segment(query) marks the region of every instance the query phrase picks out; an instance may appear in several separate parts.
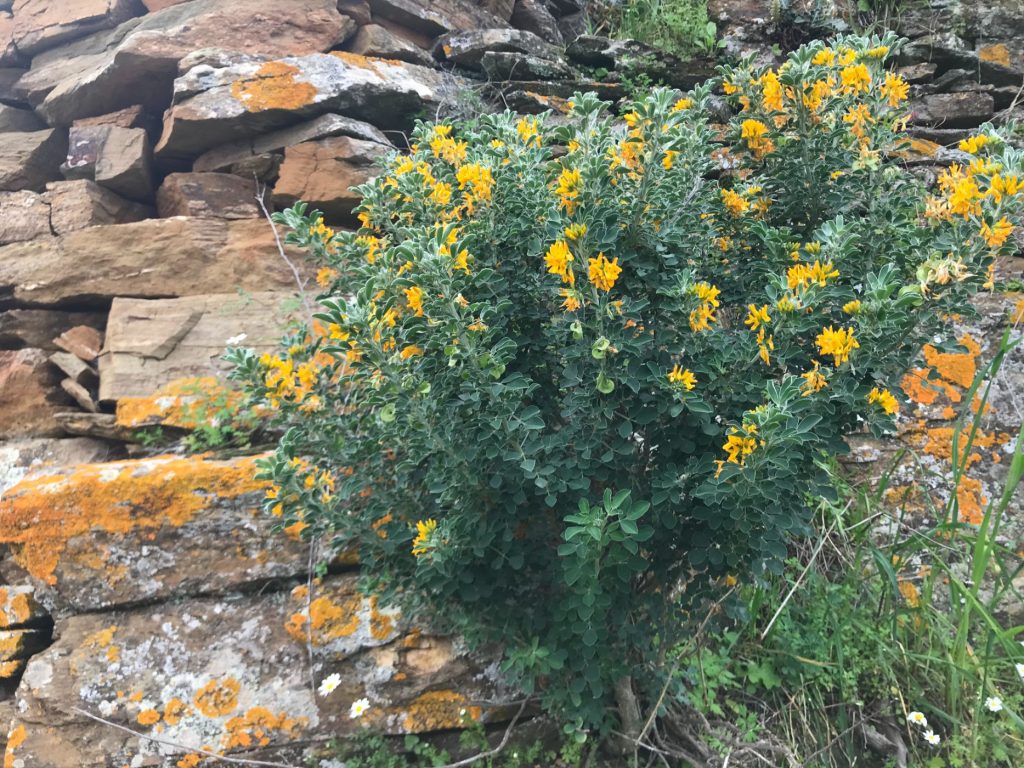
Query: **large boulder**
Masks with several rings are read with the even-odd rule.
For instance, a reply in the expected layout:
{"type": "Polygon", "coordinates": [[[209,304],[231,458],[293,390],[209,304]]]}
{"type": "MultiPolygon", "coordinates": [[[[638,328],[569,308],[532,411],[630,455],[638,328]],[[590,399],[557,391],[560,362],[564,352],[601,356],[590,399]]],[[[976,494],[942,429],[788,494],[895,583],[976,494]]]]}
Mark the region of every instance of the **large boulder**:
{"type": "Polygon", "coordinates": [[[33,111],[5,104],[0,103],[0,133],[17,132],[32,132],[44,130],[48,127],[33,111]]]}
{"type": "Polygon", "coordinates": [[[57,616],[170,598],[257,586],[270,579],[293,577],[307,567],[307,547],[284,536],[271,535],[272,518],[256,511],[266,485],[255,479],[254,457],[220,461],[199,457],[160,456],[154,458],[68,467],[27,479],[7,490],[0,502],[0,543],[10,548],[10,557],[0,562],[0,573],[9,583],[30,582],[37,588],[36,597],[57,616]]]}
{"type": "Polygon", "coordinates": [[[280,167],[280,175],[273,191],[273,202],[280,207],[289,206],[300,200],[322,211],[328,221],[344,223],[353,221],[352,212],[362,199],[352,188],[369,181],[380,174],[383,160],[390,152],[381,145],[344,136],[339,136],[300,144],[286,148],[284,161],[280,167]]]}
{"type": "MultiPolygon", "coordinates": [[[[0,247],[0,292],[20,302],[41,305],[107,303],[114,296],[160,297],[194,295],[236,289],[243,291],[296,290],[294,272],[279,253],[270,225],[264,220],[189,219],[178,217],[77,230],[61,236],[0,247]]],[[[290,260],[302,270],[304,262],[302,255],[292,251],[290,260]]]]}
{"type": "Polygon", "coordinates": [[[166,107],[179,60],[197,49],[228,45],[237,51],[256,50],[269,56],[301,55],[330,49],[354,31],[354,22],[337,11],[336,0],[280,0],[262,5],[256,14],[250,0],[193,0],[124,23],[115,29],[96,34],[37,56],[29,73],[17,85],[18,92],[36,106],[51,125],[69,125],[74,119],[107,113],[141,102],[158,114],[166,107]]]}
{"type": "Polygon", "coordinates": [[[394,149],[386,136],[377,128],[365,122],[334,114],[325,114],[304,123],[244,140],[222,145],[206,152],[195,160],[193,170],[197,172],[220,171],[230,171],[234,173],[238,167],[279,153],[287,147],[306,142],[336,136],[347,136],[364,141],[376,143],[390,150],[394,149]]]}
{"type": "Polygon", "coordinates": [[[62,430],[57,426],[54,416],[59,411],[67,409],[67,400],[59,386],[60,377],[56,369],[49,363],[47,354],[39,349],[25,348],[16,351],[0,350],[0,440],[15,437],[60,435],[62,430]]]}
{"type": "Polygon", "coordinates": [[[378,24],[368,24],[361,27],[347,46],[348,50],[359,55],[401,60],[406,62],[428,66],[433,66],[433,59],[426,50],[378,24]]]}
{"type": "Polygon", "coordinates": [[[259,63],[245,63],[219,69],[195,67],[174,84],[178,90],[193,94],[173,105],[165,117],[164,132],[155,150],[161,159],[196,155],[221,144],[280,128],[326,113],[338,113],[386,128],[409,127],[411,116],[425,110],[433,113],[446,89],[446,75],[434,70],[404,62],[375,59],[338,51],[259,63]]]}
{"type": "Polygon", "coordinates": [[[489,28],[507,26],[510,13],[501,18],[490,11],[481,7],[472,0],[369,0],[374,19],[388,20],[428,37],[434,37],[450,32],[464,31],[481,28],[489,28]]]}
{"type": "Polygon", "coordinates": [[[291,315],[288,306],[293,303],[292,293],[252,293],[205,295],[174,299],[147,300],[118,298],[113,301],[108,319],[105,341],[99,362],[101,380],[100,399],[108,402],[129,397],[147,397],[170,382],[190,377],[209,376],[225,371],[227,367],[221,359],[230,339],[239,339],[246,346],[262,352],[276,349],[291,315]]]}
{"type": "Polygon", "coordinates": [[[232,219],[253,218],[262,215],[257,200],[257,190],[253,180],[230,174],[220,173],[175,173],[167,176],[157,193],[157,209],[160,217],[183,216],[232,219]]]}
{"type": "Polygon", "coordinates": [[[24,55],[33,56],[45,50],[101,30],[113,28],[125,21],[144,12],[136,0],[15,0],[13,8],[12,40],[18,51],[24,55]]]}
{"type": "Polygon", "coordinates": [[[25,190],[16,192],[0,192],[0,245],[30,240],[50,234],[50,207],[44,196],[30,191],[25,190]]]}
{"type": "MultiPolygon", "coordinates": [[[[508,715],[510,708],[478,703],[512,698],[494,682],[496,665],[469,655],[459,643],[413,628],[399,613],[356,591],[357,576],[330,577],[309,593],[305,583],[290,592],[264,592],[226,599],[218,596],[159,604],[131,610],[76,616],[59,623],[59,638],[49,649],[31,659],[17,693],[17,746],[8,754],[21,765],[37,768],[102,768],[125,765],[197,765],[199,755],[187,758],[189,748],[303,766],[311,744],[358,733],[364,728],[396,734],[458,729],[480,721],[492,722],[508,715]],[[77,708],[158,740],[147,740],[85,718],[77,708]],[[317,696],[316,686],[330,674],[338,675],[339,685],[329,696],[317,696]],[[365,697],[371,706],[361,718],[350,717],[351,703],[365,697]]],[[[211,550],[221,550],[219,542],[211,540],[211,550]]]]}
{"type": "Polygon", "coordinates": [[[912,122],[917,125],[946,128],[972,128],[991,118],[994,113],[994,101],[991,94],[979,91],[966,91],[957,93],[939,93],[918,98],[911,102],[912,122]]]}
{"type": "Polygon", "coordinates": [[[0,190],[9,191],[28,189],[41,191],[47,182],[60,178],[59,169],[67,149],[67,133],[58,129],[49,129],[24,133],[18,132],[0,133],[0,190]]]}

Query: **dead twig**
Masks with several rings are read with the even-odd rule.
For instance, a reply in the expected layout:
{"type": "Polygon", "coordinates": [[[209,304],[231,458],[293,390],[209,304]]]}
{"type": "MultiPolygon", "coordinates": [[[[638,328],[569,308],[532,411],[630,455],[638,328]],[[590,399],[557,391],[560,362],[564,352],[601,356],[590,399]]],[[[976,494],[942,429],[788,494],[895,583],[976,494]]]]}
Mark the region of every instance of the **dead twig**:
{"type": "Polygon", "coordinates": [[[266,188],[257,185],[257,192],[255,199],[271,227],[279,254],[282,259],[291,270],[301,299],[303,303],[308,321],[312,323],[313,315],[312,308],[305,290],[305,284],[296,266],[287,255],[283,244],[264,199],[266,188]]]}
{"type": "Polygon", "coordinates": [[[498,745],[492,749],[459,761],[442,766],[439,768],[460,768],[497,755],[505,748],[518,721],[525,709],[528,699],[524,699],[515,715],[508,726],[502,739],[498,745]]]}

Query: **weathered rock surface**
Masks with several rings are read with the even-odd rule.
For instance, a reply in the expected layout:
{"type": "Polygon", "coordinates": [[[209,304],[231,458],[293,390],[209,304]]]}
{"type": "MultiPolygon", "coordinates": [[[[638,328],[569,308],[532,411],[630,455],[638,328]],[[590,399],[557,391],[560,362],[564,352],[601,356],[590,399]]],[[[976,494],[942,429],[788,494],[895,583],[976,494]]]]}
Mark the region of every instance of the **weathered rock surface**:
{"type": "Polygon", "coordinates": [[[83,361],[91,363],[97,359],[102,348],[103,334],[95,328],[87,325],[77,325],[63,332],[53,340],[56,346],[83,361]]]}
{"type": "Polygon", "coordinates": [[[714,62],[707,59],[695,59],[685,62],[672,55],[634,40],[614,40],[594,35],[581,35],[566,47],[566,54],[571,61],[585,66],[603,68],[631,77],[643,74],[656,81],[660,80],[671,86],[687,90],[706,80],[714,75],[714,62]]]}
{"type": "Polygon", "coordinates": [[[114,299],[109,317],[104,345],[99,362],[101,379],[100,400],[109,401],[129,397],[147,397],[171,381],[192,377],[217,375],[228,368],[220,359],[228,345],[228,340],[241,337],[239,342],[263,352],[275,349],[291,315],[287,305],[292,303],[291,293],[218,294],[159,300],[114,299]]]}
{"type": "Polygon", "coordinates": [[[279,207],[285,207],[301,200],[323,211],[327,220],[333,222],[345,222],[352,219],[352,212],[359,202],[359,195],[352,191],[352,187],[365,183],[380,174],[382,160],[389,154],[381,145],[344,136],[340,136],[296,145],[287,148],[278,181],[273,190],[273,202],[279,207]]]}
{"type": "Polygon", "coordinates": [[[48,351],[54,351],[58,348],[54,340],[65,331],[74,326],[81,325],[101,326],[106,320],[106,313],[74,312],[66,312],[38,309],[14,309],[0,312],[0,349],[16,349],[24,347],[33,347],[48,351]]]}
{"type": "Polygon", "coordinates": [[[329,49],[345,38],[354,25],[349,18],[337,12],[336,0],[276,0],[254,14],[250,0],[192,0],[128,22],[108,32],[102,32],[45,53],[33,60],[33,69],[18,83],[18,92],[36,106],[51,125],[68,125],[75,119],[108,113],[138,103],[158,111],[164,110],[179,60],[193,50],[223,45],[226,40],[237,50],[257,50],[269,56],[301,55],[329,49]]]}
{"type": "Polygon", "coordinates": [[[20,586],[0,586],[0,629],[7,631],[26,628],[36,628],[47,623],[49,616],[43,607],[36,601],[33,588],[27,585],[20,586]]]}
{"type": "Polygon", "coordinates": [[[66,399],[59,387],[60,374],[49,364],[46,353],[38,349],[27,348],[14,351],[0,351],[0,439],[15,437],[56,435],[62,433],[53,418],[57,411],[66,409],[66,399]]]}
{"type": "Polygon", "coordinates": [[[59,235],[95,226],[136,222],[150,217],[155,213],[151,207],[127,200],[89,180],[79,180],[52,182],[47,185],[46,198],[50,205],[50,225],[54,234],[59,235]]]}
{"type": "Polygon", "coordinates": [[[0,133],[17,132],[33,132],[47,129],[46,124],[31,110],[23,109],[5,104],[0,104],[0,133]]]}
{"type": "Polygon", "coordinates": [[[314,140],[336,136],[349,136],[353,138],[376,143],[390,150],[392,145],[381,131],[368,123],[334,114],[326,114],[302,124],[261,135],[249,140],[227,144],[210,150],[196,159],[193,167],[196,172],[213,171],[234,171],[234,167],[268,155],[281,152],[287,147],[314,140]]]}
{"type": "Polygon", "coordinates": [[[366,121],[383,128],[398,128],[409,125],[409,116],[423,109],[433,110],[440,101],[446,76],[434,70],[403,62],[363,57],[351,53],[334,52],[260,63],[242,64],[217,70],[194,69],[178,80],[179,86],[188,91],[202,90],[174,106],[166,113],[164,132],[156,148],[157,155],[166,158],[195,155],[218,145],[272,130],[326,113],[338,113],[366,121]],[[196,81],[201,76],[202,89],[196,81]]]}
{"type": "Polygon", "coordinates": [[[542,58],[528,54],[509,52],[486,51],[480,61],[480,66],[491,80],[520,80],[525,81],[538,80],[571,79],[575,74],[571,68],[562,61],[542,58]]]}
{"type": "Polygon", "coordinates": [[[533,33],[516,29],[478,29],[470,31],[455,33],[444,36],[438,42],[438,55],[447,60],[470,69],[482,69],[481,60],[487,51],[528,54],[543,59],[555,59],[559,56],[556,48],[533,33]]]}
{"type": "Polygon", "coordinates": [[[348,50],[356,54],[365,56],[399,60],[425,66],[433,66],[433,60],[429,53],[422,48],[395,34],[384,27],[377,24],[368,24],[361,27],[347,46],[348,50]]]}
{"type": "Polygon", "coordinates": [[[493,28],[507,26],[507,15],[504,20],[486,10],[479,7],[471,0],[369,0],[374,18],[387,19],[431,38],[453,31],[464,31],[482,28],[493,28]]]}
{"type": "Polygon", "coordinates": [[[555,18],[542,0],[516,0],[510,19],[511,24],[516,28],[532,32],[551,44],[561,45],[564,39],[555,18]]]}
{"type": "MultiPolygon", "coordinates": [[[[61,467],[79,464],[106,461],[123,457],[121,449],[107,442],[82,437],[57,439],[43,438],[25,438],[0,442],[0,499],[4,498],[7,489],[30,477],[51,473],[61,467]]],[[[37,604],[30,586],[14,587],[0,585],[0,628],[27,625],[36,626],[44,609],[31,607],[37,604]],[[17,594],[27,594],[26,598],[17,598],[17,594]]]]}
{"type": "Polygon", "coordinates": [[[30,661],[18,693],[17,727],[25,728],[12,757],[36,768],[91,768],[127,764],[138,755],[146,765],[172,765],[184,756],[181,751],[96,725],[70,709],[78,707],[163,740],[277,761],[297,760],[302,748],[287,745],[351,734],[364,727],[396,734],[456,728],[468,721],[500,719],[502,712],[480,709],[473,701],[495,700],[501,693],[476,661],[451,641],[407,629],[400,615],[355,592],[355,577],[331,578],[307,596],[304,585],[289,593],[274,593],[230,599],[211,598],[159,605],[132,611],[72,617],[62,622],[58,642],[30,661]],[[333,672],[342,678],[339,686],[329,697],[317,697],[312,685],[333,672]],[[348,717],[350,703],[365,696],[372,707],[358,722],[348,717]],[[307,654],[307,621],[313,630],[313,667],[307,654]]]}
{"type": "MultiPolygon", "coordinates": [[[[160,297],[194,295],[234,288],[245,291],[295,290],[294,275],[279,255],[270,226],[263,220],[186,219],[181,217],[77,230],[59,237],[0,247],[0,291],[23,303],[50,306],[70,303],[105,302],[114,296],[160,297]]],[[[302,254],[292,253],[292,262],[303,265],[302,254]]]]}
{"type": "Polygon", "coordinates": [[[69,179],[89,179],[119,195],[134,200],[150,201],[153,196],[152,152],[147,132],[141,128],[127,128],[112,124],[80,124],[72,127],[70,131],[68,157],[62,169],[69,179]]]}
{"type": "Polygon", "coordinates": [[[0,133],[0,190],[11,191],[27,189],[41,191],[47,182],[60,178],[59,168],[67,149],[67,137],[64,132],[57,130],[44,130],[24,133],[20,132],[0,133]]]}
{"type": "Polygon", "coordinates": [[[994,113],[994,101],[990,94],[977,91],[958,93],[940,93],[921,97],[912,102],[912,121],[916,124],[936,127],[951,128],[973,127],[991,118],[994,113]]]}
{"type": "Polygon", "coordinates": [[[15,192],[0,192],[0,245],[29,240],[50,234],[50,206],[42,195],[27,190],[15,192]]]}
{"type": "Polygon", "coordinates": [[[254,218],[260,216],[261,212],[256,200],[257,189],[253,180],[225,173],[176,173],[167,176],[157,193],[157,210],[160,217],[183,216],[232,219],[254,218]]]}
{"type": "Polygon", "coordinates": [[[136,0],[15,0],[13,7],[13,43],[21,54],[31,56],[58,45],[104,29],[110,29],[144,11],[136,0]]]}
{"type": "Polygon", "coordinates": [[[59,615],[134,604],[159,598],[207,593],[260,584],[270,578],[290,577],[304,571],[307,547],[270,534],[271,519],[256,511],[264,484],[253,479],[256,472],[252,457],[219,462],[199,457],[162,456],[150,459],[76,466],[26,480],[7,490],[0,502],[0,542],[11,548],[10,558],[0,562],[0,575],[13,584],[27,578],[37,589],[37,599],[59,615]]]}

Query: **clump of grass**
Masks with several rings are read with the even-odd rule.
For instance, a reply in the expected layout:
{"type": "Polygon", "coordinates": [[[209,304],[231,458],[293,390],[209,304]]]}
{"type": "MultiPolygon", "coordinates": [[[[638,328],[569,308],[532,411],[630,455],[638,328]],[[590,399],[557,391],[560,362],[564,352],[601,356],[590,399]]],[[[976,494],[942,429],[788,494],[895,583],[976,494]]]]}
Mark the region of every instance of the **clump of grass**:
{"type": "Polygon", "coordinates": [[[599,12],[603,27],[613,37],[624,39],[634,39],[684,58],[712,52],[716,49],[717,26],[708,18],[707,3],[703,0],[627,0],[621,3],[607,4],[599,12]]]}

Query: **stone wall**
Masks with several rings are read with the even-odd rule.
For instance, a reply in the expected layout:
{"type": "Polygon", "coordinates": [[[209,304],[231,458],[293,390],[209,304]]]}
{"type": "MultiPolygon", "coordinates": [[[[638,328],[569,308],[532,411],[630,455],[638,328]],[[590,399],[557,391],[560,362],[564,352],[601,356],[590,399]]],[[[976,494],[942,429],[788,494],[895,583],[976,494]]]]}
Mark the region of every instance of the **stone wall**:
{"type": "MultiPolygon", "coordinates": [[[[137,444],[139,425],[188,426],[174,420],[189,376],[215,380],[224,370],[218,358],[231,338],[269,350],[292,312],[296,283],[288,259],[308,281],[310,270],[299,253],[280,254],[264,212],[305,199],[337,226],[348,226],[356,199],[349,187],[372,178],[383,155],[400,148],[415,118],[467,114],[504,104],[523,112],[559,111],[574,90],[593,90],[614,102],[641,73],[684,89],[713,74],[712,60],[680,61],[643,45],[587,36],[587,8],[577,0],[0,0],[0,745],[6,740],[5,768],[198,765],[200,756],[169,744],[296,762],[316,744],[367,723],[393,734],[457,728],[473,718],[495,723],[509,714],[493,664],[356,591],[357,566],[339,561],[323,581],[309,581],[310,548],[294,536],[272,533],[257,509],[263,488],[253,478],[253,456],[228,459],[148,455],[137,444]],[[315,695],[317,682],[336,672],[341,685],[329,698],[315,695]],[[372,708],[358,723],[347,716],[351,701],[366,697],[372,708]],[[90,720],[90,713],[126,727],[139,736],[90,720]]],[[[917,173],[928,174],[959,157],[955,144],[982,121],[1023,117],[1024,5],[1020,0],[946,1],[910,5],[897,21],[910,40],[900,63],[913,88],[911,127],[916,139],[904,161],[917,173]]],[[[1014,294],[984,297],[982,319],[963,328],[966,353],[948,356],[931,350],[903,387],[918,409],[903,419],[901,442],[856,441],[855,459],[876,474],[902,445],[912,448],[937,479],[929,483],[904,456],[890,496],[923,517],[950,461],[950,418],[1001,329],[1024,320],[1024,301],[1014,294]]],[[[709,0],[728,55],[751,52],[766,62],[787,46],[870,20],[844,18],[827,1],[709,0]]],[[[1017,354],[991,408],[960,506],[969,516],[998,488],[1022,409],[1019,394],[1024,361],[1017,354]]],[[[1016,507],[1007,543],[1019,546],[1023,523],[1016,507]]],[[[1024,259],[1000,264],[1001,277],[1020,278],[1024,259]]]]}

